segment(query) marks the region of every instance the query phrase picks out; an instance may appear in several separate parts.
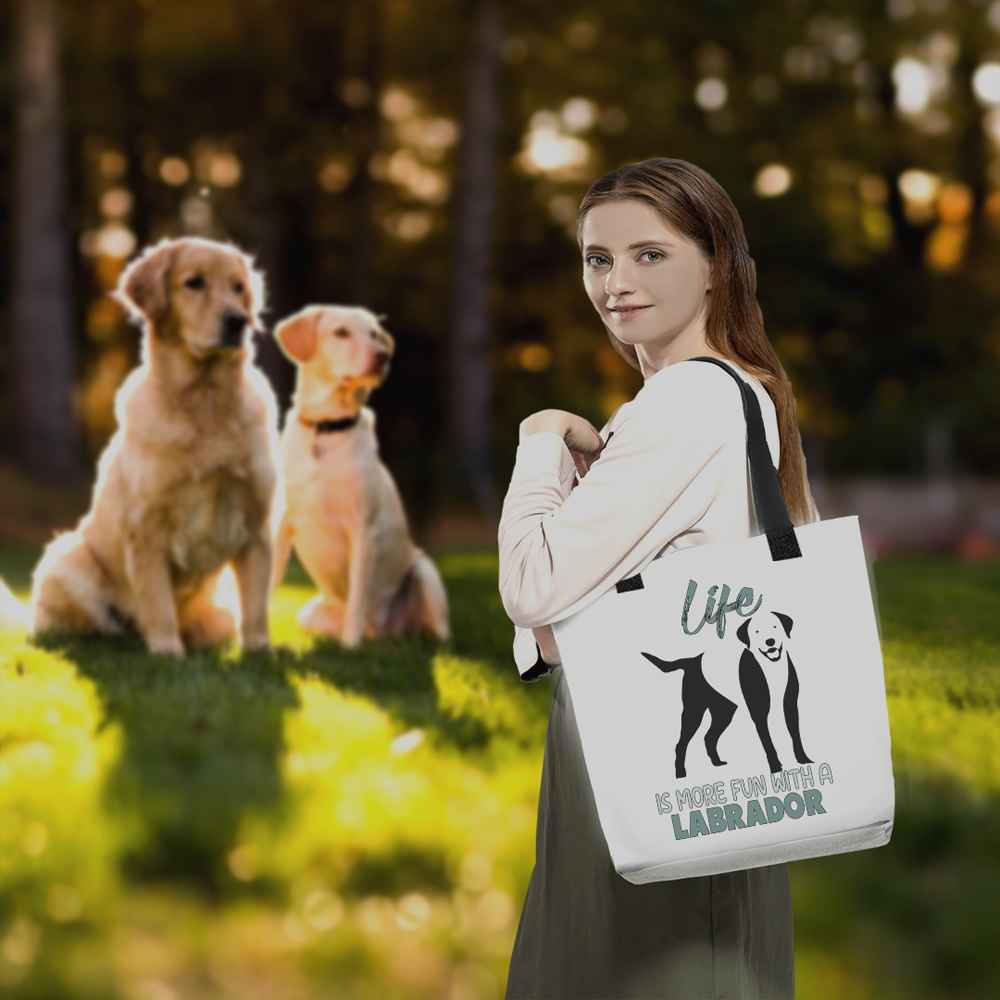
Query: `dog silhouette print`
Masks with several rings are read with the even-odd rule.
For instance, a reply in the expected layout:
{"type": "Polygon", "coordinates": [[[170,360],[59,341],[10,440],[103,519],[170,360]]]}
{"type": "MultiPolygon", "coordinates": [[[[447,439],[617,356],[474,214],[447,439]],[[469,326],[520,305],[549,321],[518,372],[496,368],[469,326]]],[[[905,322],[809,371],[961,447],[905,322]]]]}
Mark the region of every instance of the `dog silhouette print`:
{"type": "MultiPolygon", "coordinates": [[[[738,671],[739,693],[729,692],[746,705],[757,732],[771,772],[782,771],[782,764],[772,738],[769,720],[772,702],[780,696],[784,720],[796,761],[801,764],[812,763],[803,746],[799,726],[799,678],[785,644],[791,633],[793,621],[786,613],[761,611],[746,619],[735,633],[746,648],[740,656],[738,671]]],[[[664,673],[682,670],[680,735],[675,748],[675,773],[677,778],[686,777],[686,756],[688,744],[698,729],[707,709],[711,720],[705,739],[706,752],[713,765],[722,766],[728,762],[719,757],[718,740],[730,725],[739,703],[718,690],[705,677],[702,666],[703,654],[672,660],[665,660],[645,651],[641,651],[645,658],[664,673]]]]}

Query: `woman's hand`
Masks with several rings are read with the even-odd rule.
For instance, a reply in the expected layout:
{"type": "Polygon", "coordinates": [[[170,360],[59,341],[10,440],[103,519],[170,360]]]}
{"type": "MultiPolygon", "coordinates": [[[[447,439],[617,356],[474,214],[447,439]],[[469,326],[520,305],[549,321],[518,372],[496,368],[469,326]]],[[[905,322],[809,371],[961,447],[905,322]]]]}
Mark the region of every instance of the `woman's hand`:
{"type": "Polygon", "coordinates": [[[604,445],[599,433],[588,420],[582,417],[564,410],[554,409],[546,409],[532,414],[521,422],[519,429],[520,440],[533,433],[545,430],[554,431],[563,437],[573,457],[580,477],[584,476],[593,462],[599,455],[604,445]]]}
{"type": "Polygon", "coordinates": [[[538,645],[542,658],[548,665],[555,666],[561,664],[561,659],[551,625],[545,625],[532,628],[533,635],[538,645]]]}

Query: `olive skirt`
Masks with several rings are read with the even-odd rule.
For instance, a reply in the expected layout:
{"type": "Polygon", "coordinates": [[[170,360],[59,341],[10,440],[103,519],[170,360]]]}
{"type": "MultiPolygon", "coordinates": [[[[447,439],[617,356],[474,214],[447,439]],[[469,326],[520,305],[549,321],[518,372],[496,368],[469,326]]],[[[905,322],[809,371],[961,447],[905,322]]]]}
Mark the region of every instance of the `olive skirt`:
{"type": "Polygon", "coordinates": [[[555,684],[544,752],[536,832],[536,856],[510,960],[504,1000],[791,1000],[794,996],[793,919],[788,871],[785,863],[721,874],[637,885],[628,882],[615,871],[599,821],[563,668],[555,667],[552,674],[555,684]]]}

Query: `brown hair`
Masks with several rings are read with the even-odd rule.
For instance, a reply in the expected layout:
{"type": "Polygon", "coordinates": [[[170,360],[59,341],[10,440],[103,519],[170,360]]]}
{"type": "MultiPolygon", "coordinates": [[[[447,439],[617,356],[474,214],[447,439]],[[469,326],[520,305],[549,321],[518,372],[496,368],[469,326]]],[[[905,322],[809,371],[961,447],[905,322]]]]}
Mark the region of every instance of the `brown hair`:
{"type": "MultiPolygon", "coordinates": [[[[808,483],[792,385],[764,329],[763,315],[756,297],[756,266],[749,250],[741,218],[727,192],[704,170],[685,160],[659,157],[625,165],[594,181],[584,196],[577,212],[577,241],[582,253],[582,227],[586,214],[594,205],[616,200],[635,199],[650,205],[666,222],[697,245],[711,265],[711,284],[705,329],[707,345],[758,379],[774,402],[779,430],[780,446],[778,477],[793,526],[820,519],[808,483]]],[[[624,343],[607,330],[612,347],[633,368],[641,371],[635,346],[624,343]]]]}

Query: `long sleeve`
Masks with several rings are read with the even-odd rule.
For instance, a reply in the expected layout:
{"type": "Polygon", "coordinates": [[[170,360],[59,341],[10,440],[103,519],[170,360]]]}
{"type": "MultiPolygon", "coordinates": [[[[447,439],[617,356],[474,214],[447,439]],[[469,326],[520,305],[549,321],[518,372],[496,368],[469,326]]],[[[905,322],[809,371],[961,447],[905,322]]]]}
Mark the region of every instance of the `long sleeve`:
{"type": "Polygon", "coordinates": [[[514,626],[513,657],[521,680],[527,682],[535,681],[549,673],[556,664],[545,660],[542,654],[540,646],[533,633],[532,629],[514,626]]]}
{"type": "Polygon", "coordinates": [[[721,450],[736,432],[744,434],[742,405],[728,375],[709,365],[677,365],[666,366],[646,381],[608,443],[576,487],[571,489],[575,464],[561,434],[539,431],[519,444],[499,523],[499,591],[504,608],[514,625],[529,628],[558,621],[575,613],[646,563],[670,539],[686,531],[705,513],[718,491],[722,475],[721,450]]]}
{"type": "MultiPolygon", "coordinates": [[[[534,682],[551,673],[552,669],[559,664],[558,654],[553,655],[551,649],[547,658],[532,628],[514,625],[513,655],[521,681],[534,682]]],[[[559,463],[555,488],[561,504],[577,482],[578,474],[568,448],[564,446],[559,449],[559,463]]],[[[550,641],[554,646],[554,638],[550,641]]]]}

